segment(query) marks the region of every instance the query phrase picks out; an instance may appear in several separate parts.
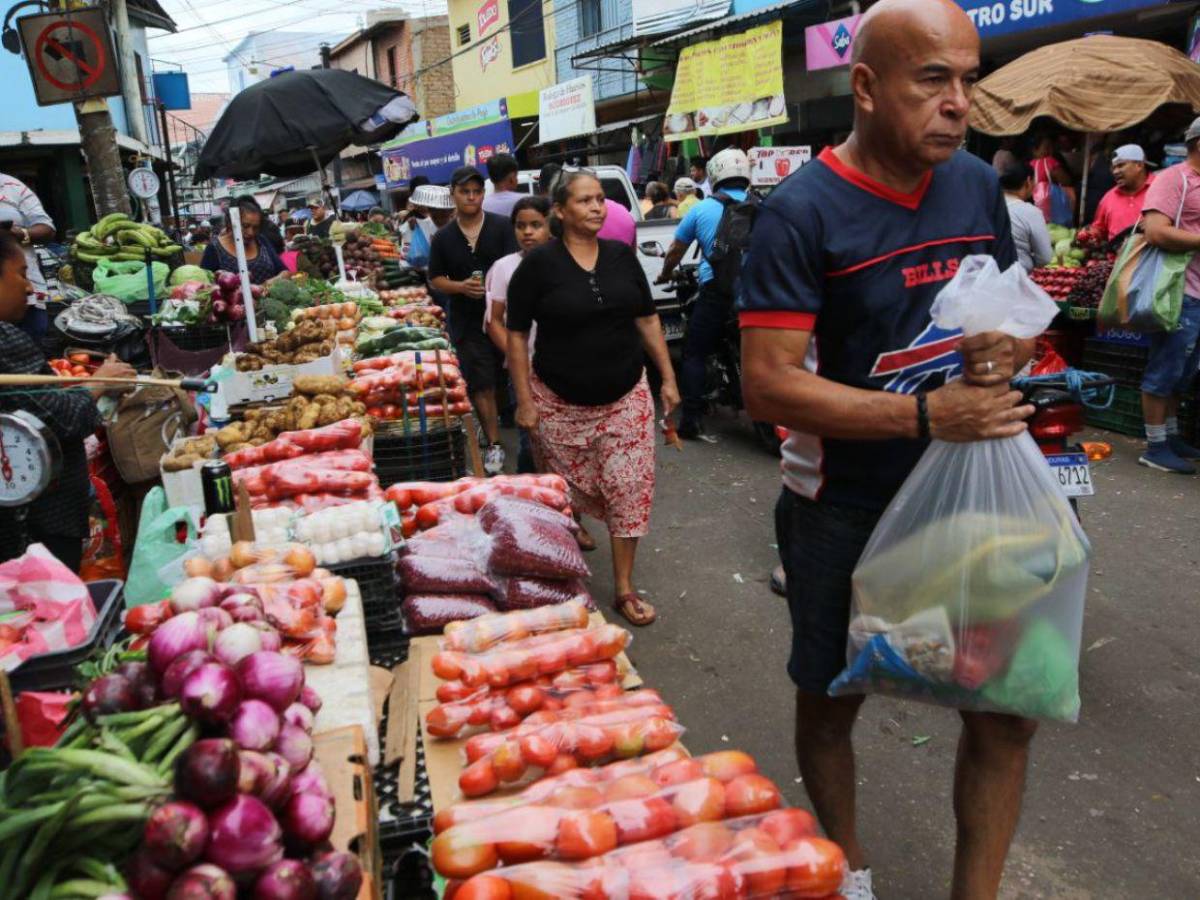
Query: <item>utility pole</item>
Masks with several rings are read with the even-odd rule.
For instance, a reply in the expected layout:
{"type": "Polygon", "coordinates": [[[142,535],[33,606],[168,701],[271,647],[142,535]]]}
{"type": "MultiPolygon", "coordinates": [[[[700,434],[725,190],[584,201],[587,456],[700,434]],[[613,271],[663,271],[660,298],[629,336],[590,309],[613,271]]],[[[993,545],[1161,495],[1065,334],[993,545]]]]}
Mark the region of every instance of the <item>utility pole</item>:
{"type": "Polygon", "coordinates": [[[87,162],[89,182],[97,217],[119,212],[131,215],[132,211],[117,141],[117,135],[106,101],[98,97],[73,104],[80,134],[82,151],[87,162]]]}
{"type": "MultiPolygon", "coordinates": [[[[340,205],[342,181],[342,171],[340,155],[335,155],[332,163],[334,179],[334,183],[338,191],[338,200],[340,205]]],[[[321,61],[323,69],[331,69],[331,46],[327,43],[321,43],[319,48],[321,61]]]]}
{"type": "Polygon", "coordinates": [[[147,146],[150,145],[142,100],[142,87],[139,82],[137,66],[130,36],[130,27],[126,0],[110,0],[122,93],[130,136],[147,146]]]}

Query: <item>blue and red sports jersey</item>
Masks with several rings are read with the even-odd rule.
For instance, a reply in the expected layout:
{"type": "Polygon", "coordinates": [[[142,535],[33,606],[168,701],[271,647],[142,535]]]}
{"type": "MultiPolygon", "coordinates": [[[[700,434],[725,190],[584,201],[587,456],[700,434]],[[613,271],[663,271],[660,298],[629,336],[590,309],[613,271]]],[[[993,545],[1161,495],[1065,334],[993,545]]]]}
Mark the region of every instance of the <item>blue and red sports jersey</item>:
{"type": "MultiPolygon", "coordinates": [[[[805,366],[822,377],[858,388],[906,393],[935,389],[961,372],[961,358],[956,349],[961,332],[940,330],[931,322],[930,309],[937,292],[953,277],[963,256],[991,253],[1003,270],[1017,261],[1006,204],[993,168],[963,150],[935,168],[912,194],[902,194],[847,166],[827,147],[815,161],[784,181],[761,206],[743,269],[739,313],[741,326],[812,331],[805,366]]],[[[810,498],[874,509],[885,508],[927,446],[919,440],[859,441],[836,440],[792,431],[784,444],[783,473],[787,487],[810,498]]]]}

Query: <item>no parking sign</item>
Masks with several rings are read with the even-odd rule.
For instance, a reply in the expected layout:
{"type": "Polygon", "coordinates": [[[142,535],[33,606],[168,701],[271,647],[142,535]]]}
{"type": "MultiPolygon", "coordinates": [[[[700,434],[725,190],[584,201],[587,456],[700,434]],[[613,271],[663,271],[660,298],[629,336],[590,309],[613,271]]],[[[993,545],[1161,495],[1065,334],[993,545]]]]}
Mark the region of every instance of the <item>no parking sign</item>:
{"type": "Polygon", "coordinates": [[[38,105],[50,105],[96,97],[121,94],[119,74],[108,24],[103,10],[96,6],[74,10],[27,16],[16,20],[24,53],[33,81],[38,105]]]}

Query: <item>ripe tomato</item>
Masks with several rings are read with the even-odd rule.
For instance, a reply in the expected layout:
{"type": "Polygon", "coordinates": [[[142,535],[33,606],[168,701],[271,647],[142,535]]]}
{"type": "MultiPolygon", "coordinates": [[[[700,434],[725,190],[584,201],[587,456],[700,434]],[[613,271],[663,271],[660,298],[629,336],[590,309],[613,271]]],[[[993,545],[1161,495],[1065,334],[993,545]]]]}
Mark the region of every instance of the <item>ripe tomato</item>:
{"type": "Polygon", "coordinates": [[[491,710],[488,720],[490,728],[494,731],[501,731],[518,725],[522,719],[511,707],[503,703],[499,703],[495,708],[491,710]]]}
{"type": "Polygon", "coordinates": [[[499,861],[495,848],[491,843],[481,842],[472,837],[467,837],[451,829],[435,837],[431,844],[431,854],[434,868],[446,878],[466,878],[495,867],[499,861]]]}
{"type": "Polygon", "coordinates": [[[749,827],[736,833],[732,850],[728,854],[735,862],[734,870],[745,880],[746,889],[750,896],[772,896],[781,891],[786,879],[786,865],[779,846],[773,838],[757,827],[749,827]]]}
{"type": "Polygon", "coordinates": [[[567,771],[579,769],[580,764],[574,755],[567,753],[560,753],[546,769],[546,775],[557,775],[567,771]]]}
{"type": "Polygon", "coordinates": [[[705,774],[727,783],[739,775],[757,772],[757,767],[752,757],[743,751],[735,750],[711,752],[698,758],[703,765],[705,774]]]}
{"type": "Polygon", "coordinates": [[[609,900],[626,897],[628,893],[629,872],[626,868],[606,858],[599,858],[580,863],[578,872],[579,876],[578,893],[579,900],[609,900]]]}
{"type": "Polygon", "coordinates": [[[529,805],[489,819],[485,827],[507,839],[497,842],[497,852],[506,866],[543,859],[554,849],[563,814],[561,810],[539,805],[529,805]]]}
{"type": "Polygon", "coordinates": [[[660,867],[639,867],[630,871],[628,900],[680,900],[691,895],[685,893],[680,872],[676,866],[668,865],[660,867]]]}
{"type": "Polygon", "coordinates": [[[453,900],[511,900],[513,893],[509,883],[503,878],[494,875],[482,874],[473,877],[459,887],[453,896],[453,900]]]}
{"type": "Polygon", "coordinates": [[[491,760],[485,757],[467,766],[459,776],[459,786],[464,796],[469,797],[483,796],[496,790],[499,783],[498,775],[491,760]]]}
{"type": "Polygon", "coordinates": [[[596,807],[605,802],[605,795],[596,787],[582,785],[578,786],[567,785],[558,789],[544,802],[549,805],[564,809],[588,809],[596,807]]]}
{"type": "Polygon", "coordinates": [[[645,740],[640,728],[636,727],[639,723],[620,723],[612,726],[608,729],[614,740],[614,750],[617,756],[623,759],[628,759],[642,755],[645,749],[645,740]]]}
{"type": "Polygon", "coordinates": [[[679,832],[672,838],[670,851],[673,855],[683,859],[695,861],[715,861],[733,846],[734,834],[730,829],[720,822],[701,822],[679,832]]]}
{"type": "Polygon", "coordinates": [[[602,855],[617,847],[617,832],[615,824],[611,816],[600,810],[571,810],[562,817],[559,827],[555,848],[558,857],[567,860],[581,860],[602,855]]]}
{"type": "Polygon", "coordinates": [[[442,651],[434,655],[431,663],[434,674],[439,678],[448,681],[456,679],[461,675],[464,658],[462,654],[452,651],[442,651]]]}
{"type": "Polygon", "coordinates": [[[562,671],[567,665],[567,654],[565,648],[557,645],[547,645],[536,649],[533,653],[536,669],[539,674],[552,674],[562,671]]]}
{"type": "Polygon", "coordinates": [[[700,759],[686,758],[677,760],[655,768],[650,776],[658,786],[669,786],[695,780],[704,776],[703,764],[700,759]]]}
{"type": "Polygon", "coordinates": [[[572,866],[567,864],[551,862],[533,862],[509,873],[509,882],[512,889],[513,900],[561,900],[561,898],[573,896],[578,879],[572,866]]]}
{"type": "Polygon", "coordinates": [[[837,892],[845,874],[846,862],[843,852],[837,844],[820,837],[802,837],[788,843],[784,848],[784,859],[787,865],[786,876],[786,888],[799,897],[820,897],[837,892]]]}
{"type": "Polygon", "coordinates": [[[712,778],[705,778],[675,786],[672,804],[681,827],[691,826],[699,822],[708,822],[720,820],[725,817],[726,797],[726,789],[722,783],[712,778]]]}
{"type": "Polygon", "coordinates": [[[656,717],[642,722],[640,728],[644,744],[644,752],[653,752],[665,749],[674,743],[680,733],[679,726],[665,718],[656,717]]]}
{"type": "Polygon", "coordinates": [[[471,712],[471,708],[460,706],[450,706],[440,705],[430,710],[426,717],[426,729],[428,733],[436,737],[454,737],[466,724],[471,712]]]}
{"type": "Polygon", "coordinates": [[[524,735],[520,740],[520,747],[522,755],[528,764],[544,768],[551,766],[558,754],[558,750],[556,746],[540,734],[524,735]]]}
{"type": "Polygon", "coordinates": [[[506,661],[509,675],[508,683],[512,683],[531,680],[538,674],[538,665],[537,658],[529,652],[516,652],[509,654],[506,661]]]}
{"type": "Polygon", "coordinates": [[[92,357],[87,352],[77,352],[75,353],[71,353],[68,358],[71,363],[78,365],[89,365],[92,361],[92,357]]]}
{"type": "Polygon", "coordinates": [[[622,846],[665,836],[676,830],[677,820],[671,805],[664,799],[659,797],[648,797],[613,802],[605,805],[616,824],[619,842],[622,846]]]}
{"type": "Polygon", "coordinates": [[[660,790],[659,785],[646,775],[627,775],[613,781],[605,790],[605,799],[609,802],[653,796],[660,790]]]}
{"type": "Polygon", "coordinates": [[[455,680],[450,680],[438,685],[436,692],[436,699],[442,703],[448,703],[465,699],[475,693],[477,689],[466,686],[461,681],[455,680]]]}
{"type": "Polygon", "coordinates": [[[523,758],[517,741],[511,739],[506,741],[492,753],[491,758],[496,774],[503,783],[512,783],[518,781],[525,773],[527,769],[527,763],[523,758]]]}
{"type": "Polygon", "coordinates": [[[817,835],[817,824],[815,818],[804,809],[786,808],[769,813],[760,824],[761,829],[782,846],[800,837],[813,836],[817,835]]]}
{"type": "Polygon", "coordinates": [[[434,527],[438,524],[440,516],[437,506],[432,504],[428,504],[418,508],[416,515],[416,520],[418,527],[422,530],[427,530],[434,527]]]}
{"type": "Polygon", "coordinates": [[[519,685],[508,690],[505,696],[509,707],[520,716],[526,716],[542,707],[546,694],[542,689],[532,685],[519,685]]]}
{"type": "Polygon", "coordinates": [[[613,737],[602,727],[580,724],[575,731],[575,746],[578,754],[584,761],[592,761],[600,759],[610,753],[613,747],[613,737]]]}
{"type": "Polygon", "coordinates": [[[736,777],[727,784],[725,794],[726,813],[730,818],[763,813],[779,808],[781,797],[778,789],[767,777],[757,774],[747,774],[736,777]]]}

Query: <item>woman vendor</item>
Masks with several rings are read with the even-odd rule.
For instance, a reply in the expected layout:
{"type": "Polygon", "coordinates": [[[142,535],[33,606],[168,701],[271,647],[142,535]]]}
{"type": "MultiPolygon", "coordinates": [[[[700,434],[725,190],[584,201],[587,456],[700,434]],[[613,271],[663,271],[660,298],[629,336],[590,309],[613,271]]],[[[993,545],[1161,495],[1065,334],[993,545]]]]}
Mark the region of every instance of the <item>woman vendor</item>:
{"type": "MultiPolygon", "coordinates": [[[[84,539],[88,534],[90,482],[83,440],[100,425],[95,399],[113,389],[98,386],[90,389],[81,387],[0,388],[0,412],[26,411],[38,417],[57,436],[61,450],[61,468],[58,478],[31,503],[19,509],[0,509],[0,561],[22,555],[26,543],[41,543],[75,573],[80,567],[84,539]],[[26,540],[16,539],[23,529],[26,540]]],[[[54,375],[40,347],[15,324],[24,318],[30,285],[26,273],[27,260],[17,240],[9,231],[0,231],[0,373],[54,375]]],[[[135,371],[127,364],[111,356],[94,373],[102,377],[134,377],[135,371]]]]}
{"type": "MultiPolygon", "coordinates": [[[[258,239],[263,221],[263,211],[253,197],[243,196],[234,199],[233,204],[240,212],[241,226],[248,273],[251,284],[260,285],[286,271],[285,265],[267,241],[258,239]]],[[[222,271],[238,273],[238,266],[230,216],[227,212],[223,229],[208,245],[200,262],[202,267],[215,273],[222,271]]]]}

